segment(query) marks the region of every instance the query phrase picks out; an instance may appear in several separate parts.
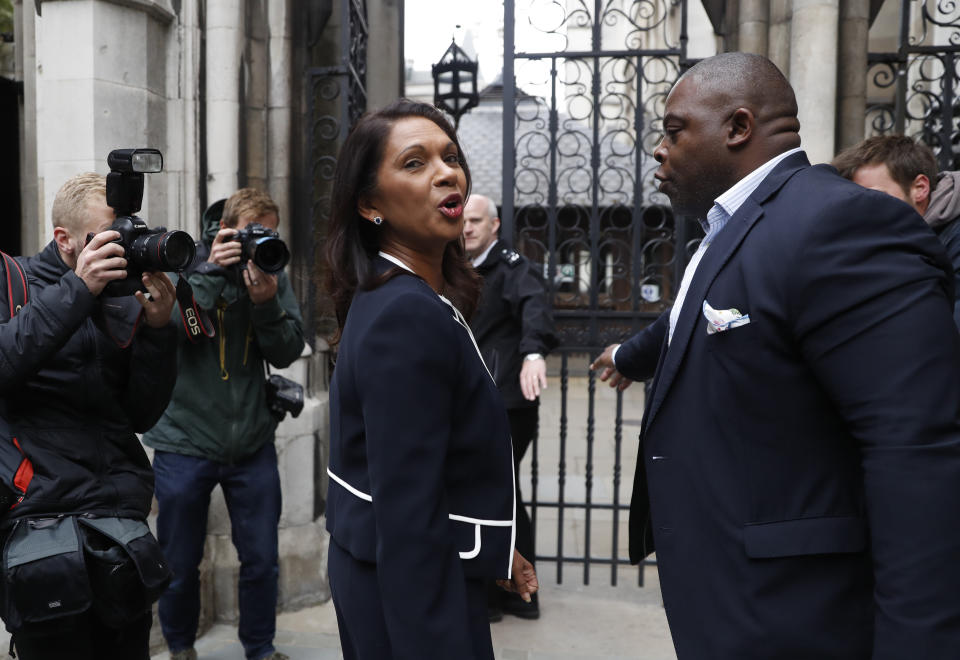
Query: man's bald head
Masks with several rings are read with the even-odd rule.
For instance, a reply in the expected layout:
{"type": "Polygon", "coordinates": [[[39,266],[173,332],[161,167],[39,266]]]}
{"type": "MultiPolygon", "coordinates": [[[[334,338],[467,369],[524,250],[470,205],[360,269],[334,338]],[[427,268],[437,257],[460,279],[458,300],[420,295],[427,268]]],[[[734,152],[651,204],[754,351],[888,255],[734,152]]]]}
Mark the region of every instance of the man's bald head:
{"type": "Polygon", "coordinates": [[[465,219],[463,233],[465,249],[466,253],[473,258],[483,253],[491,244],[497,240],[500,223],[496,205],[490,198],[476,193],[472,193],[465,204],[463,214],[465,219]]]}
{"type": "Polygon", "coordinates": [[[670,198],[674,212],[703,218],[716,198],[748,174],[772,158],[800,145],[799,127],[795,95],[788,82],[774,65],[764,57],[745,53],[726,53],[701,61],[680,78],[667,97],[663,121],[664,137],[653,154],[661,166],[655,174],[660,184],[660,190],[670,198]]]}
{"type": "Polygon", "coordinates": [[[767,58],[753,53],[732,52],[721,54],[702,60],[689,69],[678,82],[688,80],[698,88],[703,103],[711,106],[725,117],[740,107],[749,109],[755,117],[758,133],[757,137],[761,138],[765,160],[800,145],[798,107],[794,91],[789,82],[777,67],[767,58]]]}

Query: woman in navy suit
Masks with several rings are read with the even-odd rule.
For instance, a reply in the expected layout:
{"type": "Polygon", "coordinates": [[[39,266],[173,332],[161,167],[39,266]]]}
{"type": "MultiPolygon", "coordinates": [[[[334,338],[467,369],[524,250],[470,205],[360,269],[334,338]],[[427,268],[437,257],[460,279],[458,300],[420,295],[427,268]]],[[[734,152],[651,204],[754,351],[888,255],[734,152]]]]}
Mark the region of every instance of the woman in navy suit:
{"type": "Polygon", "coordinates": [[[327,526],[331,536],[328,567],[345,659],[437,658],[463,660],[493,658],[483,580],[501,578],[504,586],[529,597],[537,588],[532,566],[515,551],[513,466],[508,421],[500,395],[480,356],[465,318],[476,306],[480,283],[465,259],[461,239],[464,206],[471,179],[455,133],[441,113],[428,105],[401,100],[360,120],[344,143],[336,171],[326,255],[326,286],[334,301],[339,325],[339,350],[330,389],[331,441],[327,526]]]}

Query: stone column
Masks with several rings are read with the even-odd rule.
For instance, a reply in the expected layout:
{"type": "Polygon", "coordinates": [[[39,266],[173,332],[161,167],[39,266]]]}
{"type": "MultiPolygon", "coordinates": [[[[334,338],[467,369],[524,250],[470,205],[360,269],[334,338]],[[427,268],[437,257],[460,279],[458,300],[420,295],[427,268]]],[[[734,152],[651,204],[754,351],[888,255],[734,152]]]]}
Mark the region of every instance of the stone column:
{"type": "Polygon", "coordinates": [[[372,109],[382,107],[397,97],[401,85],[400,75],[401,71],[398,62],[401,56],[401,14],[403,3],[398,0],[384,0],[380,2],[367,2],[369,34],[367,49],[367,108],[372,109]]]}
{"type": "MultiPolygon", "coordinates": [[[[175,27],[169,31],[165,45],[166,53],[176,54],[168,65],[168,80],[176,80],[178,84],[168,85],[166,108],[168,135],[165,146],[156,145],[163,151],[166,188],[166,213],[155,212],[147,222],[184,230],[199,239],[201,215],[204,209],[200,208],[201,191],[207,186],[199,170],[201,143],[199,83],[202,74],[200,13],[203,0],[182,0],[175,27]]],[[[151,189],[156,187],[155,176],[151,176],[151,189]]]]}
{"type": "MultiPolygon", "coordinates": [[[[166,86],[165,38],[174,15],[156,3],[122,5],[100,0],[46,0],[42,5],[42,16],[35,18],[36,54],[36,98],[37,172],[42,198],[40,245],[51,240],[50,211],[55,194],[66,179],[81,171],[108,172],[106,157],[111,150],[119,147],[162,146],[166,138],[165,90],[166,86]]],[[[152,200],[162,197],[163,186],[150,187],[149,180],[161,175],[148,176],[143,212],[148,219],[152,200]]]]}
{"type": "Polygon", "coordinates": [[[268,190],[280,209],[280,234],[290,239],[291,185],[290,172],[292,148],[292,90],[293,82],[292,19],[292,0],[270,2],[269,9],[269,54],[267,128],[268,190]]]}
{"type": "Polygon", "coordinates": [[[725,32],[723,39],[723,52],[739,51],[739,21],[740,13],[739,8],[740,0],[727,0],[724,12],[724,20],[723,25],[725,32]]]}
{"type": "Polygon", "coordinates": [[[21,206],[21,253],[28,255],[37,253],[43,245],[42,238],[44,234],[43,227],[46,218],[42,217],[42,188],[38,186],[36,101],[37,75],[35,9],[33,0],[16,1],[14,5],[16,79],[23,81],[23,100],[21,106],[21,125],[19,135],[21,206]]]}
{"type": "Polygon", "coordinates": [[[834,155],[836,134],[838,28],[839,14],[839,0],[793,0],[791,28],[789,78],[796,93],[799,109],[802,144],[812,163],[829,162],[834,155]]]}
{"type": "Polygon", "coordinates": [[[869,19],[869,0],[842,0],[841,4],[839,32],[843,51],[838,64],[838,130],[836,147],[838,151],[857,143],[864,138],[865,128],[869,19]]]}
{"type": "Polygon", "coordinates": [[[770,3],[766,0],[740,0],[739,11],[739,51],[754,53],[766,56],[768,52],[768,36],[770,16],[770,3]]]}
{"type": "Polygon", "coordinates": [[[792,7],[791,0],[770,0],[768,43],[768,57],[781,71],[788,78],[790,74],[789,66],[790,62],[790,37],[791,31],[790,24],[792,7]]]}
{"type": "Polygon", "coordinates": [[[207,4],[206,28],[207,156],[208,169],[207,196],[208,203],[227,197],[238,189],[240,117],[240,103],[239,92],[244,43],[244,8],[242,0],[210,0],[207,4]]]}

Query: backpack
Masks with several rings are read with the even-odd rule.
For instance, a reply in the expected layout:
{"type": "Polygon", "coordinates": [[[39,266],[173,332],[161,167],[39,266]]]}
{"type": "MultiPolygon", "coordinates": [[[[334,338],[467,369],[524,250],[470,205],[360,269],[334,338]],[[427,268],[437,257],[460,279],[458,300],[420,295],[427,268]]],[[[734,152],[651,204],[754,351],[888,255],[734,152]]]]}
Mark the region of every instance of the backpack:
{"type": "MultiPolygon", "coordinates": [[[[0,517],[22,500],[33,475],[33,465],[23,452],[17,439],[13,437],[5,418],[6,406],[4,401],[0,401],[0,517]]],[[[29,291],[26,274],[20,264],[12,257],[0,250],[0,258],[5,275],[8,304],[8,317],[4,321],[11,319],[29,300],[29,291]]]]}
{"type": "Polygon", "coordinates": [[[3,269],[6,275],[6,287],[9,309],[9,318],[11,318],[28,302],[29,294],[26,275],[19,263],[15,259],[4,252],[0,251],[0,257],[2,257],[3,269]]]}

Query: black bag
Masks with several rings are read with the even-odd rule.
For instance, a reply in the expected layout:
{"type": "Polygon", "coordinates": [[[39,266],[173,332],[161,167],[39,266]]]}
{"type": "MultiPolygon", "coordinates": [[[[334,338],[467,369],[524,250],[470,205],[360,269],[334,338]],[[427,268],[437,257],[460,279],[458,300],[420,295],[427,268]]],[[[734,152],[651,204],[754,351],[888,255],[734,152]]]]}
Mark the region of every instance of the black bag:
{"type": "Polygon", "coordinates": [[[3,563],[5,584],[4,621],[12,631],[27,623],[35,623],[79,613],[88,610],[92,601],[92,593],[85,566],[76,520],[73,516],[49,518],[21,519],[16,522],[4,548],[3,563]]]}
{"type": "Polygon", "coordinates": [[[63,516],[54,518],[32,518],[17,520],[4,548],[3,567],[5,592],[2,607],[3,618],[10,630],[17,630],[25,624],[37,623],[82,612],[92,608],[99,619],[109,627],[119,628],[143,616],[167,586],[172,575],[164,560],[158,543],[144,522],[133,519],[63,516]]]}
{"type": "Polygon", "coordinates": [[[143,521],[117,518],[78,518],[93,598],[93,607],[98,618],[110,627],[119,628],[143,616],[167,587],[172,576],[156,540],[143,521]]]}

